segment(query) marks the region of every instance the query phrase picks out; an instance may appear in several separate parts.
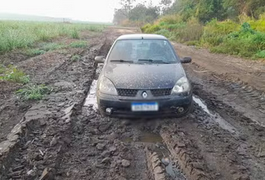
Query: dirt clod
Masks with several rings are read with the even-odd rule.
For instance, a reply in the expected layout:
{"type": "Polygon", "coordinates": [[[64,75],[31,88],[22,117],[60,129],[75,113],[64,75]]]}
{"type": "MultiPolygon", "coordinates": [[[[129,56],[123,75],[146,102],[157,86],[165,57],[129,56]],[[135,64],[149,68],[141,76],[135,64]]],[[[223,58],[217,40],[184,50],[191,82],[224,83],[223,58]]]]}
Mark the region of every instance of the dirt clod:
{"type": "Polygon", "coordinates": [[[129,167],[131,165],[129,160],[123,159],[122,158],[121,165],[124,167],[129,167]]]}

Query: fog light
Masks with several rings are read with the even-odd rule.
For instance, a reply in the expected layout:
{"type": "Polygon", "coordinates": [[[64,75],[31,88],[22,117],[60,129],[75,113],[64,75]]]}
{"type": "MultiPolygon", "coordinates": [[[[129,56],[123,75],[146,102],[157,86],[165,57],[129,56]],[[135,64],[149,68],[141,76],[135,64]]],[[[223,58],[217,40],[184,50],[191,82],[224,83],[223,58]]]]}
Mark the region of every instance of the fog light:
{"type": "Polygon", "coordinates": [[[184,108],[183,107],[179,107],[178,110],[179,114],[180,113],[184,112],[184,108]]]}
{"type": "Polygon", "coordinates": [[[106,108],[106,112],[107,114],[111,114],[112,112],[112,108],[106,108]]]}

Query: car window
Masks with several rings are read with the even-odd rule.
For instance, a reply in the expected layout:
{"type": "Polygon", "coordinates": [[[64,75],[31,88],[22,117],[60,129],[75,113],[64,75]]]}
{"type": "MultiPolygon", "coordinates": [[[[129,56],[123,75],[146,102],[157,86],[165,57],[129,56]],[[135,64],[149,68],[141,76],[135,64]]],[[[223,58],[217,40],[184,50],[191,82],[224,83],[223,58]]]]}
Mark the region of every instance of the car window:
{"type": "Polygon", "coordinates": [[[115,44],[109,56],[108,60],[112,62],[126,62],[124,61],[135,63],[144,63],[148,62],[149,63],[174,63],[178,62],[172,49],[171,46],[167,40],[118,40],[115,44]]]}

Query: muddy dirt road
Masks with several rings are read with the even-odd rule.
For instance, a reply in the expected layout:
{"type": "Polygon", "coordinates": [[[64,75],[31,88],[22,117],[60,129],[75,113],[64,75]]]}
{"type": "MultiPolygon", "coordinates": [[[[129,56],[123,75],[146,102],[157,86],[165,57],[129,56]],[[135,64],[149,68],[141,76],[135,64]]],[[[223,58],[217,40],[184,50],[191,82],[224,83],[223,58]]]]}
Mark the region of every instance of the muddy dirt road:
{"type": "MultiPolygon", "coordinates": [[[[238,62],[240,66],[229,65],[228,56],[208,54],[203,50],[199,50],[178,44],[174,44],[177,52],[182,56],[193,56],[193,63],[184,66],[192,82],[194,90],[194,112],[183,118],[158,119],[146,120],[142,119],[132,120],[103,117],[99,115],[95,106],[95,86],[98,75],[102,67],[94,65],[93,58],[97,55],[106,55],[114,39],[122,34],[131,33],[138,33],[137,29],[111,27],[100,34],[88,37],[91,44],[87,50],[75,53],[80,54],[82,60],[75,62],[66,61],[67,55],[56,59],[58,64],[54,70],[30,71],[40,80],[58,88],[42,101],[26,107],[18,117],[9,117],[9,119],[15,118],[17,125],[1,139],[0,148],[0,179],[27,179],[31,180],[58,179],[75,180],[79,179],[116,180],[227,180],[265,180],[265,101],[263,84],[255,85],[262,82],[262,77],[264,70],[264,64],[254,64],[250,71],[248,62],[236,58],[232,60],[238,62]],[[219,65],[215,67],[213,62],[205,63],[212,59],[219,65]],[[225,57],[227,61],[222,61],[225,57]]],[[[33,58],[20,63],[25,65],[29,62],[35,62],[33,58]]],[[[58,53],[54,52],[58,57],[58,53]]]]}

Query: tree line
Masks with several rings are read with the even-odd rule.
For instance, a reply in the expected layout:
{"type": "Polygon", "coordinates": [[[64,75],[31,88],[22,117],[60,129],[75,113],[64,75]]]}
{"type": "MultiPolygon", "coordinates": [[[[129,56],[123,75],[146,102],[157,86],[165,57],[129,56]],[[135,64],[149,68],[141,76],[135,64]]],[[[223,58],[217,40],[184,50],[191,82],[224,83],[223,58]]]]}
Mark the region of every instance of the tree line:
{"type": "Polygon", "coordinates": [[[265,12],[265,0],[161,0],[159,6],[153,6],[150,2],[152,1],[147,2],[137,3],[137,0],[120,0],[121,8],[115,10],[114,18],[113,22],[116,24],[122,24],[125,22],[130,23],[137,22],[141,25],[147,23],[153,22],[155,20],[159,17],[164,15],[175,14],[181,15],[184,20],[188,20],[192,18],[197,18],[200,22],[205,23],[213,19],[221,20],[230,19],[236,21],[240,15],[248,16],[254,18],[259,18],[259,16],[265,12]]]}

